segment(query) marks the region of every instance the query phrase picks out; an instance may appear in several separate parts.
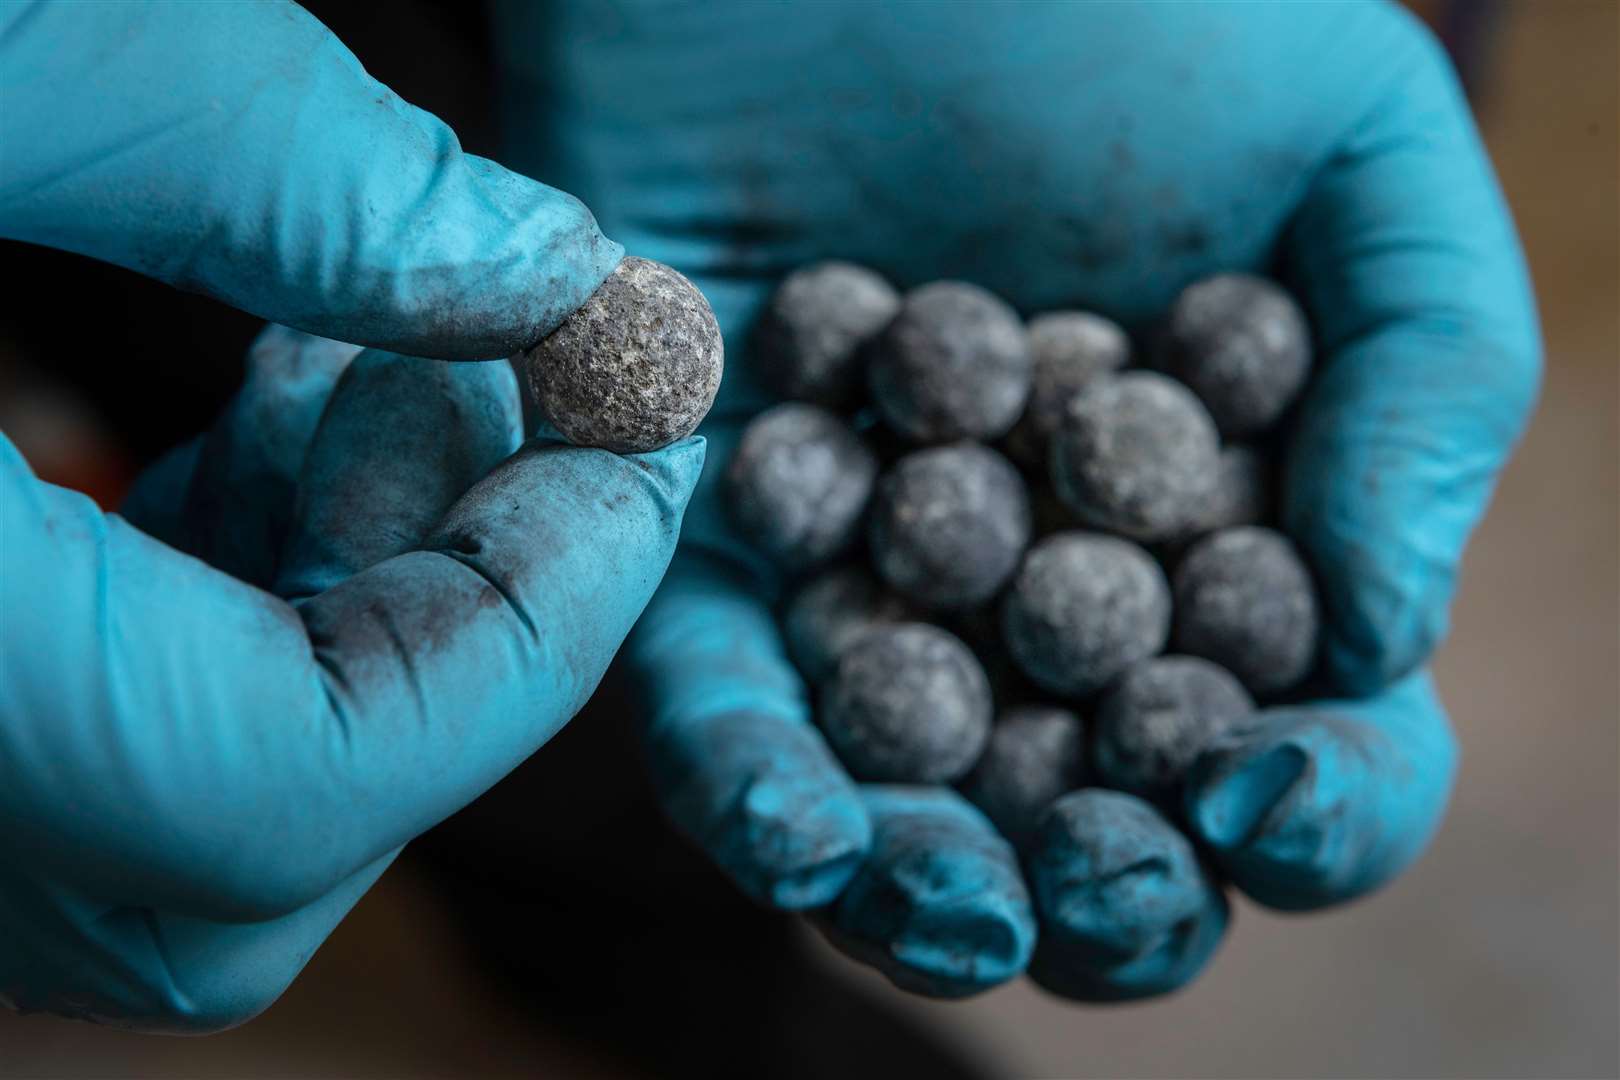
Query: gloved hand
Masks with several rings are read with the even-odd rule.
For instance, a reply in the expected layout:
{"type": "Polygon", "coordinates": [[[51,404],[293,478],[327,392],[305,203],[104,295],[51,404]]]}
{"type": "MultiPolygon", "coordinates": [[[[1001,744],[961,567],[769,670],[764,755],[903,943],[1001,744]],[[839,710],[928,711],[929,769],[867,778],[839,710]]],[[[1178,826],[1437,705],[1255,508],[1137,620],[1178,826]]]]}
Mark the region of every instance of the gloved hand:
{"type": "MultiPolygon", "coordinates": [[[[8,441],[0,440],[0,1004],[148,1028],[202,1032],[244,1020],[270,1003],[407,841],[476,796],[546,741],[586,700],[665,570],[704,454],[701,438],[633,459],[524,438],[515,377],[508,363],[448,364],[353,348],[274,326],[254,345],[245,386],[210,433],[156,466],[132,494],[127,519],[35,478],[8,441]]],[[[380,86],[312,17],[289,5],[37,5],[0,10],[0,233],[98,256],[314,331],[439,357],[499,357],[543,335],[591,293],[620,257],[576,200],[461,152],[449,129],[380,86]]],[[[69,333],[98,348],[105,335],[90,311],[69,333]]]]}
{"type": "Polygon", "coordinates": [[[644,747],[669,816],[752,896],[783,908],[820,908],[835,940],[903,985],[942,995],[972,992],[1031,969],[1044,986],[1079,999],[1124,998],[1168,991],[1194,976],[1227,922],[1220,877],[1271,907],[1312,909],[1364,894],[1407,867],[1434,833],[1452,783],[1457,747],[1424,665],[1444,633],[1459,557],[1535,397],[1540,353],[1530,290],[1510,219],[1445,57],[1410,16],[1384,5],[846,5],[685,7],[562,5],[555,9],[509,0],[496,9],[514,164],[576,190],[629,245],[688,273],[712,300],[736,363],[706,428],[716,455],[691,509],[674,568],[630,639],[630,654],[651,695],[644,747]],[[1301,294],[1318,332],[1320,370],[1292,435],[1282,517],[1322,576],[1331,699],[1264,712],[1248,736],[1204,761],[1185,805],[1187,826],[1218,875],[1171,821],[1102,804],[1082,818],[1082,844],[1029,854],[1051,885],[1032,899],[1009,849],[954,792],[861,787],[842,772],[812,722],[808,691],[787,659],[771,613],[780,581],[729,529],[716,488],[740,426],[771,399],[747,361],[748,333],[774,283],[790,269],[827,256],[869,264],[903,287],[946,276],[981,283],[1030,312],[1076,305],[1143,329],[1191,279],[1225,269],[1281,272],[1301,294]]]}

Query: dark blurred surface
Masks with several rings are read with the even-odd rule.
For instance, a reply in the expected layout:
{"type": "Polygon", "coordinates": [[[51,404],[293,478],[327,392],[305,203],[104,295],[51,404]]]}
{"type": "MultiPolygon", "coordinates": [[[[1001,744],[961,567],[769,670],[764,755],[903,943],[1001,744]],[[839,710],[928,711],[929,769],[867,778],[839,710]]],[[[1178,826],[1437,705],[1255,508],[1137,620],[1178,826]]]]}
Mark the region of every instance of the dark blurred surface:
{"type": "MultiPolygon", "coordinates": [[[[284,999],[252,1025],[205,1041],[152,1038],[0,1013],[0,1076],[271,1076],[666,1075],[683,1063],[711,1074],[964,1076],[976,1064],[996,1075],[1191,1076],[1613,1076],[1620,1073],[1617,868],[1620,846],[1617,524],[1616,368],[1620,279],[1619,7],[1599,2],[1434,5],[1433,21],[1460,41],[1488,139],[1530,251],[1548,339],[1548,381],[1539,415],[1471,552],[1439,679],[1462,736],[1466,759],[1454,807],[1434,850],[1412,873],[1374,899],[1319,918],[1285,918],[1242,906],[1233,935],[1203,981],[1172,1000],[1111,1009],[1075,1009],[1020,983],[959,1005],[909,999],[834,955],[799,923],[752,908],[658,823],[624,738],[625,703],[605,693],[549,747],[482,800],[419,842],[343,924],[284,999]]],[[[257,320],[81,258],[0,243],[0,265],[13,299],[0,314],[0,423],[42,471],[112,500],[133,467],[207,424],[234,387],[257,320]]],[[[453,123],[469,150],[492,153],[493,133],[477,5],[326,3],[309,4],[386,83],[453,123]]]]}

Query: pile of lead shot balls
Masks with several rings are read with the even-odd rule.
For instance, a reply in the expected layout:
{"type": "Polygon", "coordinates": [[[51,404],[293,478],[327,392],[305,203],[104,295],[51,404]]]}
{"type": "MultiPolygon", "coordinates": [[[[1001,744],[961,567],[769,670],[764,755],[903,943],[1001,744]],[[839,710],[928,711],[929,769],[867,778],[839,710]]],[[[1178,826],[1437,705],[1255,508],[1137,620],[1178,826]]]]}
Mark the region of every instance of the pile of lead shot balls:
{"type": "Polygon", "coordinates": [[[884,783],[955,784],[1016,844],[1029,842],[1046,808],[1065,793],[1093,785],[1131,792],[1175,814],[1188,770],[1203,751],[1309,676],[1317,650],[1319,607],[1311,575],[1295,545],[1272,524],[1276,429],[1304,388],[1311,369],[1310,330],[1298,305],[1271,281],[1225,273],[1190,284],[1172,304],[1141,364],[1119,325],[1086,311],[1052,311],[1025,321],[996,295],[964,281],[936,281],[901,295],[877,273],[845,262],[823,262],[789,275],[763,312],[754,344],[762,369],[790,400],[760,413],[743,432],[726,476],[734,521],[750,541],[795,579],[781,616],[787,648],[817,697],[817,720],[829,743],[856,779],[884,783]]]}

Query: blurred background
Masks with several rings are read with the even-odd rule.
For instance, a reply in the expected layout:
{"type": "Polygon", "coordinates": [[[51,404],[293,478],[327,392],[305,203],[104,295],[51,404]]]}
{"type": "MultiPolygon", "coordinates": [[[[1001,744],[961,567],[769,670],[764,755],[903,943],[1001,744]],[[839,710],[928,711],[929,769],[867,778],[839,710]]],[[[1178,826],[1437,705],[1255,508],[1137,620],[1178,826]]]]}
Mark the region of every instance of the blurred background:
{"type": "MultiPolygon", "coordinates": [[[[1436,667],[1465,748],[1460,784],[1443,832],[1418,867],[1372,899],[1320,917],[1282,917],[1240,903],[1232,935],[1202,980],[1172,999],[1103,1009],[1067,1006],[1021,983],[954,1005],[908,998],[834,954],[801,923],[751,909],[655,821],[618,731],[624,707],[608,693],[544,752],[470,809],[419,842],[360,904],[279,1003],[245,1028],[203,1040],[137,1036],[70,1022],[0,1013],[0,1077],[456,1077],[476,1075],[657,1076],[687,1068],[799,1075],[1209,1077],[1620,1076],[1620,428],[1616,428],[1620,344],[1620,7],[1613,0],[1489,2],[1414,3],[1449,43],[1466,80],[1529,253],[1546,333],[1547,377],[1539,412],[1468,555],[1452,633],[1436,667]],[[588,821],[582,835],[559,837],[529,822],[588,821]]],[[[0,424],[44,477],[88,491],[109,506],[143,463],[208,424],[235,387],[255,320],[76,257],[3,243],[0,261],[11,299],[0,319],[0,424]]],[[[475,153],[494,143],[477,9],[406,2],[375,10],[329,2],[307,4],[402,96],[447,118],[475,153]],[[423,64],[418,42],[439,51],[423,64]]]]}

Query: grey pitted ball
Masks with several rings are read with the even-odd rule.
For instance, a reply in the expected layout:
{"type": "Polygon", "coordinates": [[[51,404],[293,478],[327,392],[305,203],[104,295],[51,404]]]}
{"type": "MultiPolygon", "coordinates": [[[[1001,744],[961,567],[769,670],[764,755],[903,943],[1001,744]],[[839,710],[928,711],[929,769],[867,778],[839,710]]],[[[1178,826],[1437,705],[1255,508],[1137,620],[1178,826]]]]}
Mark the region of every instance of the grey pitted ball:
{"type": "Polygon", "coordinates": [[[1009,652],[1028,677],[1046,691],[1076,699],[1099,689],[1127,667],[1160,651],[1169,633],[1171,614],[1170,589],[1159,567],[1145,551],[1126,541],[1089,532],[1057,533],[1037,543],[1025,557],[1003,605],[1003,636],[1009,652]]]}
{"type": "Polygon", "coordinates": [[[1008,456],[1027,469],[1047,470],[1050,441],[1060,426],[1070,399],[1098,376],[1108,374],[1124,366],[1130,355],[1130,341],[1118,325],[1102,316],[1076,311],[1059,311],[1039,315],[1029,323],[1028,332],[1034,362],[1032,390],[1023,414],[1003,442],[1008,456]]]}
{"type": "Polygon", "coordinates": [[[1203,401],[1226,438],[1243,438],[1263,431],[1277,420],[1304,387],[1312,363],[1310,329],[1302,311],[1288,293],[1270,281],[1247,274],[1219,274],[1188,285],[1173,303],[1155,364],[1188,385],[1203,401]]]}
{"type": "Polygon", "coordinates": [[[991,693],[984,673],[969,649],[951,634],[925,623],[904,623],[870,628],[845,650],[823,695],[820,719],[829,742],[852,774],[863,781],[930,784],[950,783],[966,773],[980,755],[989,736],[992,716],[991,693]]]}
{"type": "Polygon", "coordinates": [[[1197,657],[1169,655],[1146,660],[1129,668],[1100,699],[1095,716],[1096,731],[1095,768],[1106,785],[1161,802],[1173,800],[1198,754],[1255,711],[1255,703],[1239,681],[1219,665],[1197,657]]]}
{"type": "Polygon", "coordinates": [[[879,482],[870,523],[870,546],[879,576],[898,592],[922,606],[937,610],[958,609],[989,601],[1014,571],[1031,534],[1031,509],[1023,481],[1016,470],[997,453],[977,444],[964,442],[915,452],[902,458],[879,482]]]}
{"type": "Polygon", "coordinates": [[[672,268],[643,258],[626,257],[582,306],[524,356],[529,392],[547,420],[572,443],[624,453],[649,452],[692,434],[715,400],[723,369],[722,337],[711,308],[699,290],[672,268]]]}
{"type": "Polygon", "coordinates": [[[898,292],[877,273],[849,262],[825,261],[796,270],[781,281],[760,317],[753,342],[762,371],[785,396],[834,408],[850,406],[862,393],[865,385],[861,349],[887,325],[901,307],[898,292]]]}
{"type": "Polygon", "coordinates": [[[808,682],[818,684],[831,674],[843,652],[863,631],[876,624],[900,622],[910,617],[906,604],[880,584],[864,566],[851,564],[827,569],[802,585],[789,600],[783,616],[783,632],[789,652],[808,682]]]}
{"type": "Polygon", "coordinates": [[[1308,674],[1316,657],[1320,623],[1318,599],[1310,573],[1290,540],[1268,528],[1245,526],[1217,531],[1190,547],[1176,567],[1173,575],[1175,606],[1174,644],[1178,651],[1210,659],[1235,674],[1251,692],[1259,696],[1275,694],[1294,686],[1308,674]]]}
{"type": "Polygon", "coordinates": [[[744,430],[726,471],[730,510],[737,525],[747,539],[785,569],[803,570],[839,555],[856,539],[877,473],[877,459],[845,421],[817,406],[784,402],[757,415],[744,430]]]}
{"type": "Polygon", "coordinates": [[[1041,814],[1054,800],[1084,784],[1084,728],[1078,715],[1064,708],[1045,705],[1024,705],[1005,710],[996,722],[983,755],[960,789],[1016,847],[1026,845],[1041,814]]]}
{"type": "Polygon", "coordinates": [[[989,441],[1003,436],[1020,416],[1032,386],[1033,360],[1026,332],[1013,308],[982,288],[962,282],[940,280],[906,293],[901,309],[876,342],[868,372],[874,402],[889,426],[913,441],[926,444],[968,438],[989,441]]]}
{"type": "Polygon", "coordinates": [[[1072,398],[1051,450],[1052,480],[1060,497],[1080,519],[1097,528],[1146,542],[1168,539],[1186,529],[1216,484],[1220,438],[1206,410],[1186,388],[1161,374],[1137,371],[1098,379],[1072,398]]]}

